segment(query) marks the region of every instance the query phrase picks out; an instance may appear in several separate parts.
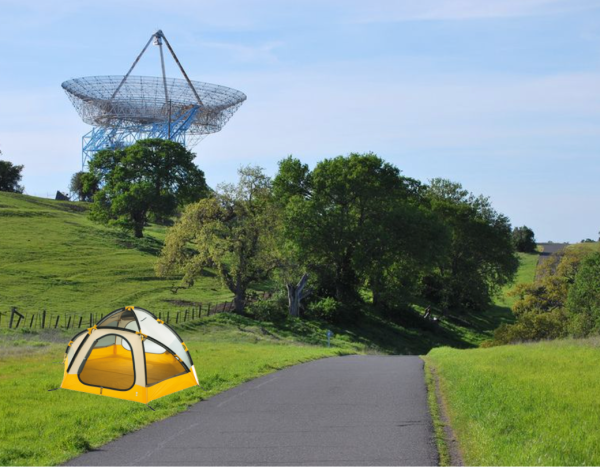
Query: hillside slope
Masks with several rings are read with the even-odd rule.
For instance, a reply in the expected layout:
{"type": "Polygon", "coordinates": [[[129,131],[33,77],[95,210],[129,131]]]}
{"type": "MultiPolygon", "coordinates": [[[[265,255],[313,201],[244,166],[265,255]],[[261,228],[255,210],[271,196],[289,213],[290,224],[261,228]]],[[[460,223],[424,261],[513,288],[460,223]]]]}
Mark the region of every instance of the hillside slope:
{"type": "Polygon", "coordinates": [[[120,231],[94,223],[87,218],[87,205],[83,203],[64,202],[8,193],[0,193],[0,311],[6,311],[13,305],[28,313],[44,308],[51,312],[98,312],[104,314],[119,307],[132,304],[150,309],[155,313],[173,307],[167,300],[221,303],[232,296],[215,277],[206,277],[192,289],[179,291],[175,296],[170,289],[177,281],[156,278],[153,268],[164,237],[164,228],[151,226],[145,239],[138,240],[120,231]]]}
{"type": "MultiPolygon", "coordinates": [[[[177,305],[186,306],[189,302],[215,303],[231,299],[231,295],[216,277],[208,275],[197,281],[194,287],[174,294],[171,290],[179,281],[175,278],[169,280],[157,278],[153,269],[167,229],[159,226],[149,226],[144,239],[136,239],[118,229],[105,227],[88,220],[86,203],[63,202],[0,192],[0,311],[5,313],[14,305],[27,314],[45,309],[50,313],[95,313],[101,315],[122,306],[134,304],[148,309],[156,314],[174,310],[177,305]]],[[[421,300],[412,305],[416,312],[399,316],[394,321],[366,305],[361,321],[341,326],[328,326],[337,334],[363,344],[377,352],[422,354],[437,346],[472,347],[491,337],[494,329],[502,323],[511,321],[510,299],[502,298],[491,308],[482,312],[443,317],[437,325],[424,322],[419,316],[430,303],[421,300]]],[[[283,322],[278,327],[305,340],[329,325],[322,323],[307,323],[283,322]]],[[[536,259],[535,255],[521,255],[522,265],[517,282],[532,281],[536,259]]],[[[433,306],[433,313],[441,312],[433,306]]]]}

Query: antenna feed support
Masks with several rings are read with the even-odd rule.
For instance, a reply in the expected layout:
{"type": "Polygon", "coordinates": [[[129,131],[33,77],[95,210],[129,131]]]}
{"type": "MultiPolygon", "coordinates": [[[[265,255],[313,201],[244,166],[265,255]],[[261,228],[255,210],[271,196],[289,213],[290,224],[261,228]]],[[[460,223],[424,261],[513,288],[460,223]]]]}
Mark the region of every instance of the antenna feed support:
{"type": "Polygon", "coordinates": [[[162,39],[164,36],[162,30],[157,30],[153,37],[153,44],[157,46],[163,45],[162,44],[162,39]]]}

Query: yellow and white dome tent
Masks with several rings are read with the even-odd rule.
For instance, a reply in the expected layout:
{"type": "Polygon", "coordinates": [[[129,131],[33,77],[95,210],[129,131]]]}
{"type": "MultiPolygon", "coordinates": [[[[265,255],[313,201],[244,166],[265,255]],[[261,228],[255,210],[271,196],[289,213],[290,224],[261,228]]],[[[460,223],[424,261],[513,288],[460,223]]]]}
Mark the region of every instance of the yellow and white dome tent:
{"type": "Polygon", "coordinates": [[[139,402],[147,404],[151,401],[175,392],[198,385],[198,380],[192,360],[186,345],[172,328],[148,311],[138,307],[128,306],[114,311],[106,316],[94,326],[74,336],[67,346],[64,368],[64,376],[61,388],[139,402]]]}

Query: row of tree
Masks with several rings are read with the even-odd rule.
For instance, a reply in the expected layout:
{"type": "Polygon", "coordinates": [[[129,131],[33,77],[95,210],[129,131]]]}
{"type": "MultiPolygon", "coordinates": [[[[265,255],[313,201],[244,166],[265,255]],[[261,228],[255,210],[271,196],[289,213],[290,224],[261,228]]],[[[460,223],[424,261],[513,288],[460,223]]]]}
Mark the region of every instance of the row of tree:
{"type": "Polygon", "coordinates": [[[207,187],[203,173],[193,163],[194,155],[176,143],[160,140],[146,140],[124,149],[100,151],[89,162],[90,172],[77,175],[82,199],[94,199],[90,214],[95,220],[131,229],[140,238],[148,221],[168,222],[177,219],[169,231],[156,270],[160,276],[183,277],[182,286],[189,287],[209,269],[216,271],[235,296],[236,311],[243,313],[249,288],[268,278],[276,278],[287,285],[291,311],[295,313],[300,299],[307,295],[306,276],[300,288],[295,285],[304,274],[308,274],[314,310],[356,310],[366,300],[381,308],[393,311],[411,295],[423,295],[447,309],[484,309],[497,290],[512,280],[518,266],[513,233],[508,218],[494,210],[488,198],[473,195],[456,183],[437,178],[426,184],[402,175],[399,169],[371,153],[336,157],[319,162],[312,170],[298,159],[289,157],[280,162],[278,172],[272,180],[258,166],[239,169],[239,181],[234,184],[221,184],[213,190],[207,187]]]}
{"type": "Polygon", "coordinates": [[[496,330],[493,343],[500,344],[566,337],[586,337],[600,332],[600,261],[600,253],[591,249],[579,246],[572,246],[563,249],[553,255],[538,268],[538,278],[534,283],[518,285],[514,293],[518,298],[512,309],[516,317],[516,323],[509,325],[503,325],[496,330]]]}

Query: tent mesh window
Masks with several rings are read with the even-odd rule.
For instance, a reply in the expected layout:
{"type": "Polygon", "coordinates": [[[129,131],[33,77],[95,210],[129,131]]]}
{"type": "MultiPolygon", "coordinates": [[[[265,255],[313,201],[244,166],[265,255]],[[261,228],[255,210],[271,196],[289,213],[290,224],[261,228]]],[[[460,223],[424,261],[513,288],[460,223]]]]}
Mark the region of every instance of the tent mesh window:
{"type": "Polygon", "coordinates": [[[127,390],[134,386],[135,378],[135,372],[132,352],[128,341],[124,338],[117,335],[112,334],[101,337],[95,341],[81,367],[79,374],[79,378],[82,383],[87,385],[119,390],[127,390]]]}
{"type": "Polygon", "coordinates": [[[167,379],[183,374],[187,373],[188,370],[177,360],[173,354],[155,340],[147,339],[143,341],[146,364],[146,382],[147,386],[151,386],[167,379]]]}
{"type": "Polygon", "coordinates": [[[107,327],[112,327],[131,330],[136,331],[140,330],[137,322],[135,312],[128,310],[124,310],[119,312],[110,314],[105,318],[98,323],[98,326],[107,327]]]}

